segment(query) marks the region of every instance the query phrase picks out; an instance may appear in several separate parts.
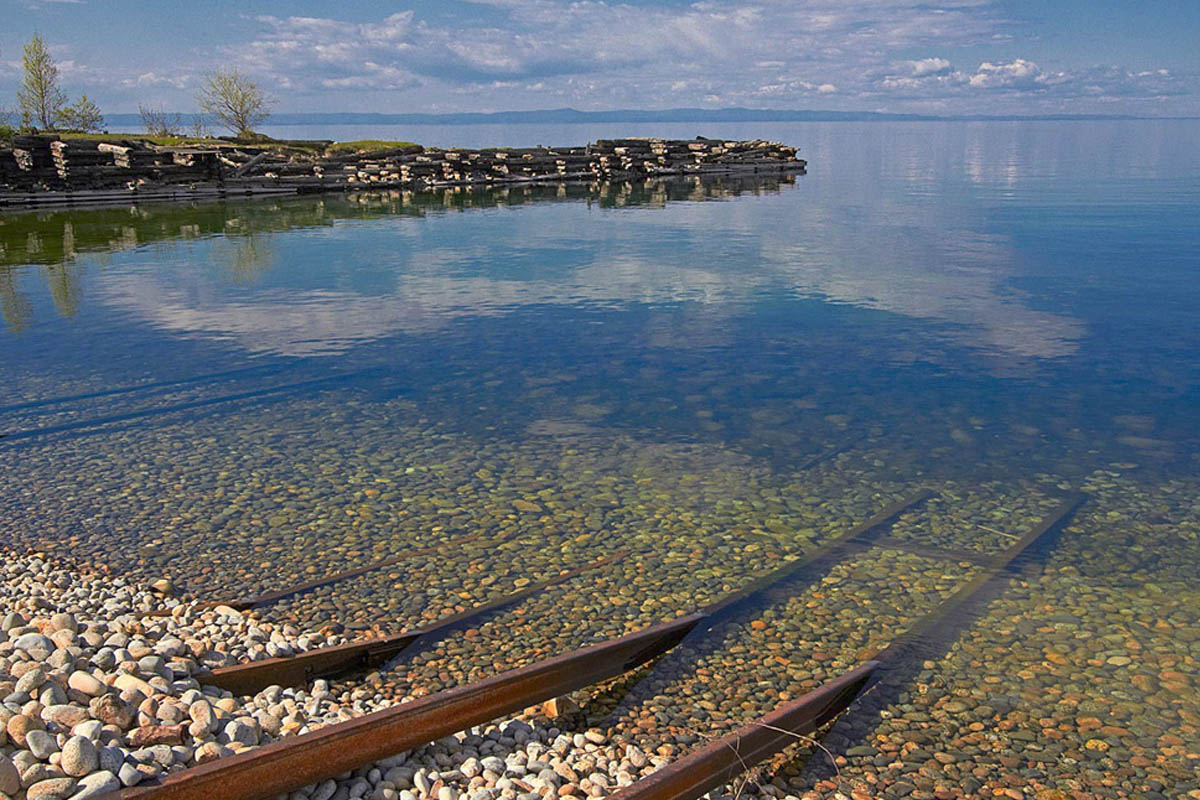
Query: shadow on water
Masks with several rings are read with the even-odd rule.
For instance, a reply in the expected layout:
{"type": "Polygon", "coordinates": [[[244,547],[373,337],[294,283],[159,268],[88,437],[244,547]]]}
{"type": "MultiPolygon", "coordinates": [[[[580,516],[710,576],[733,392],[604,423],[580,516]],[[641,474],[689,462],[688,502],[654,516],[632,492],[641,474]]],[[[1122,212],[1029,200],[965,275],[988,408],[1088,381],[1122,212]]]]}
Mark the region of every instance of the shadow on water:
{"type": "Polygon", "coordinates": [[[227,395],[145,409],[38,428],[4,432],[1,437],[10,442],[66,432],[77,432],[88,429],[105,427],[113,424],[206,408],[245,401],[254,401],[273,396],[299,393],[320,387],[336,385],[364,374],[363,372],[355,372],[280,385],[227,395]]]}
{"type": "Polygon", "coordinates": [[[221,379],[254,375],[268,375],[277,374],[286,368],[282,365],[271,365],[230,370],[164,381],[158,381],[132,386],[81,394],[72,395],[14,404],[0,407],[0,413],[54,406],[84,400],[90,400],[127,394],[145,395],[159,391],[169,391],[182,386],[214,382],[221,379]]]}

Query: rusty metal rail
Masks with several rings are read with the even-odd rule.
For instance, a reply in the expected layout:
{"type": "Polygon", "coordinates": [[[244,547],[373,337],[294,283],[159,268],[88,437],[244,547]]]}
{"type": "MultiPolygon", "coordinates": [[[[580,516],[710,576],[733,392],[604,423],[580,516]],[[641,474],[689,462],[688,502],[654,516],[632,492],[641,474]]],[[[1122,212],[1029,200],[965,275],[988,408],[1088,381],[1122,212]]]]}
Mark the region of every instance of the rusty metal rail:
{"type": "Polygon", "coordinates": [[[704,609],[705,613],[714,617],[727,611],[774,585],[783,581],[847,544],[861,542],[870,534],[882,526],[889,523],[904,512],[933,497],[936,493],[929,489],[922,489],[905,499],[889,505],[870,518],[822,544],[813,550],[777,569],[763,575],[746,586],[704,609]]]}
{"type": "Polygon", "coordinates": [[[517,603],[546,589],[628,556],[628,551],[621,551],[552,577],[490,602],[438,620],[426,627],[389,636],[351,642],[341,645],[321,648],[294,656],[268,659],[220,668],[192,676],[202,683],[214,685],[237,694],[252,694],[272,685],[299,686],[318,678],[337,677],[381,665],[410,647],[420,638],[432,639],[466,623],[480,619],[491,613],[517,603]]]}
{"type": "Polygon", "coordinates": [[[881,662],[894,660],[905,648],[922,641],[936,628],[945,626],[946,620],[959,611],[1002,573],[1024,558],[1029,551],[1050,542],[1087,498],[1086,494],[1077,492],[1069,495],[1028,533],[992,559],[980,573],[945,600],[932,612],[926,615],[912,625],[890,645],[873,658],[881,662]]]}
{"type": "MultiPolygon", "coordinates": [[[[430,639],[439,636],[468,621],[519,602],[547,588],[622,558],[629,554],[621,552],[530,586],[492,602],[437,621],[428,628],[316,650],[293,657],[276,658],[225,667],[195,676],[199,681],[241,694],[253,693],[272,685],[298,686],[320,677],[332,677],[369,669],[386,662],[411,646],[420,638],[430,639]]],[[[868,519],[802,557],[766,574],[701,611],[706,626],[723,613],[823,557],[846,542],[856,541],[935,494],[926,488],[903,500],[886,507],[868,519]]],[[[281,591],[269,597],[282,596],[281,591]]]]}
{"type": "MultiPolygon", "coordinates": [[[[957,627],[947,622],[1032,549],[1047,544],[1066,523],[1087,497],[1081,492],[1069,496],[1031,531],[1003,552],[987,561],[983,571],[911,626],[906,632],[858,668],[794,701],[783,705],[760,719],[700,749],[609,796],[607,800],[692,800],[727,783],[756,764],[794,743],[798,737],[813,732],[834,718],[902,661],[912,645],[921,641],[936,629],[946,639],[957,627]]],[[[884,539],[875,541],[880,546],[895,546],[895,541],[884,539]]],[[[875,698],[872,711],[882,707],[879,698],[875,698]]]]}
{"type": "Polygon", "coordinates": [[[763,717],[665,766],[648,776],[608,796],[608,800],[693,800],[725,784],[754,765],[793,744],[833,719],[853,702],[866,685],[877,666],[876,662],[867,662],[793,701],[786,702],[763,717]]]}
{"type": "MultiPolygon", "coordinates": [[[[574,690],[616,677],[669,651],[695,629],[710,627],[714,618],[845,545],[852,544],[934,493],[923,491],[889,507],[806,556],[764,576],[703,611],[595,645],[356,719],[170,775],[159,785],[135,787],[105,796],[104,800],[200,800],[218,796],[230,800],[262,800],[355,768],[574,690]]],[[[709,745],[613,796],[619,800],[691,800],[726,782],[745,769],[833,719],[878,678],[881,663],[875,659],[794,701],[783,705],[760,720],[709,745]]],[[[994,559],[982,573],[917,622],[900,638],[919,637],[956,612],[1033,547],[1046,543],[1085,499],[1073,494],[1032,531],[994,559]]],[[[547,580],[494,603],[445,619],[427,631],[414,631],[407,643],[544,589],[547,580]]],[[[550,579],[554,583],[621,557],[617,554],[550,579]]],[[[881,651],[877,658],[888,661],[898,658],[898,642],[881,651]]]]}
{"type": "Polygon", "coordinates": [[[103,796],[104,800],[213,800],[263,800],[336,775],[547,700],[624,673],[674,647],[704,616],[695,613],[615,639],[493,676],[473,684],[440,692],[362,717],[169,775],[158,785],[133,787],[103,796]]]}
{"type": "MultiPolygon", "coordinates": [[[[562,694],[615,677],[667,652],[698,626],[710,624],[714,617],[834,550],[844,540],[863,535],[934,494],[925,489],[903,501],[891,505],[810,554],[764,576],[703,611],[612,640],[340,724],[170,775],[160,785],[135,787],[107,796],[105,800],[148,798],[155,800],[197,800],[218,796],[232,800],[257,800],[282,794],[334,774],[338,774],[562,694]]],[[[350,662],[386,658],[417,640],[503,605],[507,605],[581,572],[623,557],[617,554],[532,586],[492,604],[443,620],[429,630],[402,634],[393,641],[377,640],[346,646],[315,651],[308,662],[313,668],[342,670],[350,662]]],[[[256,676],[267,661],[227,669],[225,685],[252,691],[274,669],[270,682],[306,680],[311,674],[302,657],[277,660],[256,676]]],[[[811,704],[815,720],[843,709],[858,691],[820,695],[811,704]],[[825,703],[835,698],[845,699],[840,706],[825,703]]]]}

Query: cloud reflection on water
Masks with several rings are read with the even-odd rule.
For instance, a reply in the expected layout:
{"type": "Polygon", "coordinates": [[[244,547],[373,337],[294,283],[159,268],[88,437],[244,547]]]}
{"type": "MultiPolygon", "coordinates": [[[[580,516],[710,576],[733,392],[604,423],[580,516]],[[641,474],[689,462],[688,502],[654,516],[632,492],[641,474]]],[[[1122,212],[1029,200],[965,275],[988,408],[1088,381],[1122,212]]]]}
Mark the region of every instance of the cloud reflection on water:
{"type": "Polygon", "coordinates": [[[473,221],[460,216],[378,222],[307,238],[288,255],[284,240],[276,244],[282,262],[264,285],[228,286],[228,273],[196,271],[187,259],[168,259],[154,269],[112,270],[99,279],[98,296],[108,305],[176,334],[214,337],[253,352],[296,356],[337,355],[360,343],[398,334],[429,334],[463,318],[497,316],[537,306],[607,308],[687,302],[710,306],[724,317],[764,297],[801,295],[941,324],[940,335],[1004,361],[1057,358],[1074,353],[1086,331],[1082,322],[1065,314],[1035,309],[1007,283],[1022,274],[1014,249],[1004,236],[962,228],[963,220],[895,204],[866,211],[809,204],[802,187],[783,196],[722,202],[668,204],[665,208],[614,211],[528,206],[499,218],[482,215],[473,221]],[[347,256],[375,277],[361,290],[352,264],[289,286],[287,258],[300,256],[315,263],[346,261],[347,256]]]}

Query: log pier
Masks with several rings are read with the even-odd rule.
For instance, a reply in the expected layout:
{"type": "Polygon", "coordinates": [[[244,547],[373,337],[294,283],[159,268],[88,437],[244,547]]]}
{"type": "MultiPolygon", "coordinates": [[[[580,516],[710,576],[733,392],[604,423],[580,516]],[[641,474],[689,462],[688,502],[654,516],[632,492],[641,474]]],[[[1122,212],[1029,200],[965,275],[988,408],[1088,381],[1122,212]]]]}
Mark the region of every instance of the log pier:
{"type": "Polygon", "coordinates": [[[0,207],[207,198],[232,196],[294,194],[367,188],[417,190],[462,186],[560,182],[597,182],[661,176],[803,171],[807,164],[792,146],[761,140],[734,141],[702,138],[678,140],[651,138],[605,139],[577,147],[442,149],[411,145],[376,151],[337,152],[324,143],[282,143],[265,146],[245,146],[223,142],[210,145],[156,146],[138,139],[120,140],[61,139],[51,135],[19,135],[8,146],[0,145],[0,207]]]}

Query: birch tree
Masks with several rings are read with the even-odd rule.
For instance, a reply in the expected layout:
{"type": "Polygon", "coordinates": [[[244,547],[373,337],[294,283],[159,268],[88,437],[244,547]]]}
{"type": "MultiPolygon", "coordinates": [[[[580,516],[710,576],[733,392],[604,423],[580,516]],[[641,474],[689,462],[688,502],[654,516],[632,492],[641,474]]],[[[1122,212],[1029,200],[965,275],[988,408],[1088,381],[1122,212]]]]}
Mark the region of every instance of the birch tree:
{"type": "Polygon", "coordinates": [[[24,124],[37,126],[43,129],[53,129],[67,103],[66,95],[58,85],[58,68],[40,35],[35,33],[32,39],[25,45],[22,59],[24,74],[21,86],[18,92],[18,107],[24,124]]]}

